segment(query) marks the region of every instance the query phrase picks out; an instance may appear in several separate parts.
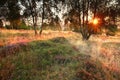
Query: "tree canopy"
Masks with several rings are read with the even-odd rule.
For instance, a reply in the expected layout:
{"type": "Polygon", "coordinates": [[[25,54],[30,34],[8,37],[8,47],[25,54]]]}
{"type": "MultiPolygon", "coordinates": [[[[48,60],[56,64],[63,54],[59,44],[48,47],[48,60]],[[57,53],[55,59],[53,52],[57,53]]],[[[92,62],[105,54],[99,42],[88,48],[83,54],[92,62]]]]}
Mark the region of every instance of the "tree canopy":
{"type": "MultiPolygon", "coordinates": [[[[7,14],[5,17],[10,21],[14,20],[19,19],[22,17],[26,18],[31,16],[32,17],[33,25],[35,32],[36,35],[37,33],[37,23],[38,17],[41,17],[41,26],[39,26],[40,30],[40,34],[42,33],[43,23],[45,22],[44,20],[46,19],[50,21],[53,21],[57,19],[57,23],[61,25],[61,29],[64,30],[65,28],[65,23],[66,25],[68,21],[72,24],[77,27],[77,31],[79,31],[82,35],[84,39],[89,39],[90,35],[96,32],[100,25],[101,26],[108,24],[116,24],[117,20],[120,15],[120,1],[118,0],[0,0],[0,8],[1,10],[2,6],[5,6],[7,14]],[[97,24],[97,27],[94,25],[93,24],[91,25],[90,21],[95,21],[91,19],[97,19],[95,18],[99,19],[99,26],[97,24]],[[20,11],[24,12],[22,13],[24,14],[20,14],[20,11]],[[24,6],[24,10],[23,8],[24,6]]],[[[0,14],[1,16],[5,16],[2,14],[0,14]]]]}

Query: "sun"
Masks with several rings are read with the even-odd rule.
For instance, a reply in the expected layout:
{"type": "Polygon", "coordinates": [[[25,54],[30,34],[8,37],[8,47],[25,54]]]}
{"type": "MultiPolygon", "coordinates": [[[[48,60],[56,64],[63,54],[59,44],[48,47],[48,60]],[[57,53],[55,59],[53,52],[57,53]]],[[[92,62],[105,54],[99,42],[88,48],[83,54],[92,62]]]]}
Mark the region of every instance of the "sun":
{"type": "Polygon", "coordinates": [[[95,20],[94,18],[92,22],[95,26],[96,25],[100,22],[99,21],[96,17],[95,20]]]}
{"type": "Polygon", "coordinates": [[[98,25],[100,22],[99,23],[100,19],[98,18],[92,18],[89,22],[89,23],[94,25],[98,25]]]}

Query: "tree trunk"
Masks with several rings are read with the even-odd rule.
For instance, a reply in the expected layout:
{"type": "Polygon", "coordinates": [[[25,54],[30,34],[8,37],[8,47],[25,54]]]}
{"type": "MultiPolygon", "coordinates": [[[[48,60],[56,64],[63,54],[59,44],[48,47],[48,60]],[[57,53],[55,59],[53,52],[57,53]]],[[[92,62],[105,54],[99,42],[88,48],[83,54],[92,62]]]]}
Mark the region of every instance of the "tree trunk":
{"type": "Polygon", "coordinates": [[[0,20],[0,28],[3,28],[3,23],[1,19],[0,20]]]}
{"type": "Polygon", "coordinates": [[[32,16],[33,20],[33,25],[35,33],[36,36],[37,34],[36,23],[35,18],[36,17],[32,16]]]}
{"type": "Polygon", "coordinates": [[[43,29],[44,17],[44,7],[45,3],[44,0],[43,1],[43,5],[42,12],[43,10],[42,15],[42,20],[40,28],[40,31],[39,33],[41,36],[43,29]]]}
{"type": "MultiPolygon", "coordinates": [[[[35,19],[36,15],[34,15],[33,9],[35,9],[32,5],[30,1],[31,0],[28,0],[28,2],[30,6],[31,13],[33,21],[33,25],[35,33],[35,35],[37,35],[36,24],[36,23],[35,19]]],[[[35,1],[34,2],[35,4],[35,1]]]]}
{"type": "Polygon", "coordinates": [[[85,0],[83,0],[82,7],[82,15],[83,13],[82,18],[82,25],[81,29],[82,27],[82,32],[81,32],[83,39],[84,40],[88,40],[90,38],[91,34],[91,31],[90,33],[88,26],[89,28],[88,21],[88,15],[89,5],[89,1],[85,0]],[[86,16],[86,20],[85,22],[85,18],[86,16]]]}

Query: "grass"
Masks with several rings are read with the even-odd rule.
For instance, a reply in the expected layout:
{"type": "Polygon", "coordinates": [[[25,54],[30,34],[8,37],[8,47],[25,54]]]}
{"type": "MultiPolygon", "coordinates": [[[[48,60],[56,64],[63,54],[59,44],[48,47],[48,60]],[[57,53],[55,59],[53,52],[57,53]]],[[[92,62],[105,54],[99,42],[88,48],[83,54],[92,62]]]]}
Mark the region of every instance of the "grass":
{"type": "MultiPolygon", "coordinates": [[[[35,41],[27,44],[27,46],[22,47],[24,46],[19,45],[19,47],[20,50],[17,49],[16,52],[8,51],[7,54],[13,54],[11,55],[6,55],[1,61],[0,71],[1,75],[0,76],[2,80],[8,80],[6,79],[15,80],[46,80],[46,76],[50,75],[50,76],[54,75],[58,76],[54,78],[58,79],[56,78],[59,76],[58,73],[57,74],[55,70],[55,73],[53,71],[52,75],[49,74],[51,71],[49,73],[49,70],[51,67],[54,71],[54,66],[56,71],[56,68],[62,68],[60,67],[64,68],[63,66],[67,65],[69,62],[70,55],[73,55],[77,52],[73,50],[73,49],[69,44],[69,43],[64,42],[65,44],[61,44],[61,42],[64,43],[62,42],[66,39],[64,38],[56,38],[51,40],[45,41],[35,41]],[[6,69],[7,69],[8,67],[8,70],[3,70],[6,69]],[[59,40],[60,39],[62,40],[59,40]],[[57,42],[54,42],[55,41],[57,42]],[[6,75],[3,75],[4,74],[6,75]]],[[[18,45],[12,45],[11,47],[16,48],[12,46],[18,46],[18,45]]],[[[5,50],[4,48],[1,50],[5,50]]],[[[2,52],[1,54],[3,54],[2,52]]],[[[59,70],[57,72],[60,70],[58,69],[59,70]]]]}
{"type": "Polygon", "coordinates": [[[67,32],[59,31],[53,31],[49,30],[43,31],[42,35],[41,36],[37,35],[36,37],[33,30],[12,30],[0,29],[0,46],[12,44],[15,44],[21,42],[29,42],[39,40],[44,40],[51,39],[57,37],[67,37],[71,36],[72,32],[71,32],[67,31],[69,32],[65,31],[67,32]]]}
{"type": "Polygon", "coordinates": [[[81,40],[81,36],[79,34],[71,32],[44,32],[41,40],[41,36],[33,37],[34,36],[32,32],[28,33],[26,32],[20,33],[19,31],[13,32],[12,30],[9,36],[8,35],[8,31],[6,31],[1,32],[1,37],[4,37],[5,41],[9,40],[11,44],[5,44],[1,46],[0,51],[0,79],[3,80],[120,80],[120,72],[118,67],[120,66],[119,57],[120,57],[119,52],[119,48],[120,46],[119,42],[109,42],[110,39],[106,40],[107,42],[96,41],[93,37],[88,41],[85,42],[81,40]],[[25,42],[14,42],[14,45],[9,38],[11,37],[11,33],[14,37],[18,35],[18,37],[26,37],[27,39],[34,38],[29,41],[25,42]],[[106,64],[109,62],[111,64],[106,64]],[[113,60],[112,57],[113,56],[114,56],[113,60]],[[117,63],[117,65],[114,64],[117,63]],[[59,35],[58,37],[56,36],[59,35]],[[8,39],[6,38],[9,37],[8,39]],[[112,54],[109,53],[111,52],[112,54]],[[113,55],[111,56],[108,55],[113,55]],[[109,61],[111,60],[112,62],[109,61]]]}

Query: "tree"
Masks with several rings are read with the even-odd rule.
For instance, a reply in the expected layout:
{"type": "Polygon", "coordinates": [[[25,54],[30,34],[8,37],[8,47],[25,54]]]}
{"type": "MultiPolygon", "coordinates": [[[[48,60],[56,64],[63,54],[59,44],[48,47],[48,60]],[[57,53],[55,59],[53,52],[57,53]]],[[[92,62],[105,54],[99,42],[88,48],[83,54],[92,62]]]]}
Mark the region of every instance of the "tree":
{"type": "Polygon", "coordinates": [[[37,26],[37,19],[38,15],[37,6],[37,2],[39,2],[39,0],[21,0],[21,4],[26,8],[24,11],[24,15],[25,17],[29,17],[32,16],[33,25],[35,33],[36,36],[37,34],[37,28],[36,30],[37,26]]]}
{"type": "Polygon", "coordinates": [[[74,24],[79,24],[78,30],[81,34],[83,38],[83,40],[88,40],[92,34],[93,34],[99,31],[99,29],[102,23],[104,23],[104,21],[107,16],[107,12],[108,8],[107,7],[107,3],[110,1],[106,0],[76,0],[72,1],[74,0],[69,0],[69,1],[68,5],[69,3],[71,7],[71,11],[69,13],[71,17],[72,20],[70,21],[75,22],[73,21],[77,22],[74,24]],[[93,25],[93,23],[90,23],[90,19],[88,18],[91,16],[93,20],[97,18],[101,19],[100,20],[100,21],[99,25],[93,25]],[[93,14],[90,14],[91,13],[93,14]]]}
{"type": "MultiPolygon", "coordinates": [[[[54,15],[55,16],[57,16],[59,24],[60,24],[61,30],[65,30],[65,22],[68,18],[68,14],[70,10],[68,3],[70,1],[66,0],[56,0],[52,3],[54,3],[52,9],[52,11],[54,15]]],[[[53,17],[55,18],[57,17],[55,17],[53,17]]]]}
{"type": "Polygon", "coordinates": [[[7,1],[8,0],[0,0],[0,7],[4,5],[7,1]]]}
{"type": "Polygon", "coordinates": [[[8,2],[7,0],[7,5],[9,6],[7,6],[9,11],[8,14],[8,18],[6,18],[10,21],[12,29],[15,28],[16,30],[19,25],[20,21],[20,16],[21,18],[20,13],[20,6],[18,4],[18,0],[9,0],[8,2]]]}
{"type": "Polygon", "coordinates": [[[5,5],[5,4],[7,0],[0,0],[0,19],[1,17],[0,22],[0,28],[3,28],[3,25],[2,18],[5,17],[8,11],[6,6],[5,5]]]}
{"type": "Polygon", "coordinates": [[[45,0],[42,0],[42,20],[40,28],[40,32],[39,32],[41,36],[42,33],[43,28],[42,30],[43,27],[43,24],[45,11],[44,12],[45,4],[45,0]]]}
{"type": "Polygon", "coordinates": [[[82,36],[84,40],[88,40],[90,36],[92,33],[92,31],[88,23],[88,19],[89,13],[88,15],[90,8],[90,0],[73,0],[75,1],[71,0],[70,0],[72,9],[72,13],[70,12],[73,16],[72,15],[73,18],[71,19],[75,19],[71,21],[77,20],[74,22],[78,22],[76,23],[79,25],[78,29],[79,27],[78,31],[79,30],[82,35],[82,36]]]}
{"type": "MultiPolygon", "coordinates": [[[[42,21],[40,29],[40,35],[42,33],[42,29],[44,25],[43,26],[44,20],[45,19],[52,21],[57,17],[57,19],[60,19],[59,16],[60,15],[56,13],[60,12],[60,9],[62,9],[60,5],[58,8],[59,3],[61,3],[61,1],[65,2],[63,1],[65,0],[42,0],[42,5],[41,10],[42,8],[41,13],[42,11],[41,18],[42,16],[42,21]]],[[[57,20],[57,21],[58,21],[59,20],[57,20]]],[[[56,22],[56,21],[55,20],[55,22],[56,22]]]]}
{"type": "Polygon", "coordinates": [[[0,20],[0,28],[3,28],[3,23],[1,19],[0,20]]]}
{"type": "Polygon", "coordinates": [[[43,28],[44,19],[48,16],[45,17],[45,14],[46,16],[49,12],[50,14],[50,9],[49,5],[51,4],[49,4],[51,0],[26,0],[28,1],[24,0],[21,0],[22,5],[26,7],[25,14],[25,15],[29,17],[30,16],[32,16],[33,26],[34,26],[35,34],[37,34],[37,29],[36,31],[37,23],[38,15],[40,15],[40,16],[42,20],[41,19],[41,24],[39,34],[41,35],[43,28]],[[39,5],[38,3],[39,1],[39,5]]]}

